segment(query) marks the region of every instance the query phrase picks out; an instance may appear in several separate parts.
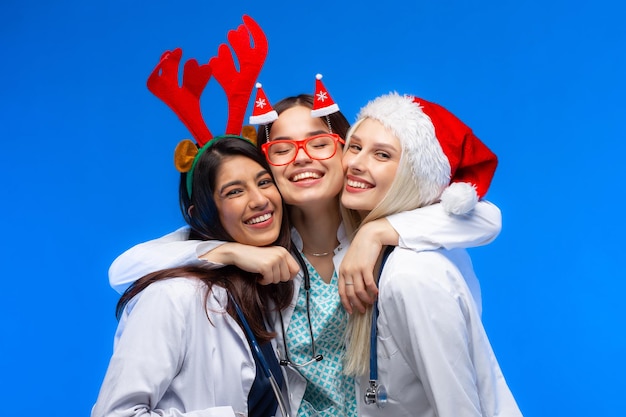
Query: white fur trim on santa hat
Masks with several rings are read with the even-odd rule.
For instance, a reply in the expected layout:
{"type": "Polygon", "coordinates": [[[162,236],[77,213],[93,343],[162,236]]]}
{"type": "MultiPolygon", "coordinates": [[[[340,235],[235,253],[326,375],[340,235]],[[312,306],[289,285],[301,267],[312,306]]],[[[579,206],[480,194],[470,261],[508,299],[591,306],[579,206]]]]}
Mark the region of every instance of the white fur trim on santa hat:
{"type": "Polygon", "coordinates": [[[435,135],[435,129],[429,116],[423,112],[421,107],[409,96],[402,96],[394,92],[379,97],[367,104],[359,113],[358,120],[369,118],[379,121],[387,128],[400,140],[403,151],[403,156],[410,166],[421,196],[422,205],[432,204],[438,200],[443,190],[450,183],[451,171],[450,164],[435,135]]]}
{"type": "Polygon", "coordinates": [[[321,117],[326,116],[339,111],[339,107],[337,104],[333,104],[329,106],[314,110],[311,110],[311,117],[321,117]]]}
{"type": "Polygon", "coordinates": [[[250,116],[249,119],[249,123],[252,124],[268,124],[273,122],[277,120],[278,116],[277,112],[274,110],[271,111],[261,115],[255,116],[250,116]]]}

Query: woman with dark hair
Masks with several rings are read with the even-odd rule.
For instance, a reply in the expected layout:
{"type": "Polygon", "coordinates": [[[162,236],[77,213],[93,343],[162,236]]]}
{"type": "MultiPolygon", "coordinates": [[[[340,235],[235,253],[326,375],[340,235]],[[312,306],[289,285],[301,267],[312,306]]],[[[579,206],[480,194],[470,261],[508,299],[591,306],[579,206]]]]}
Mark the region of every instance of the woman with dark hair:
{"type": "MultiPolygon", "coordinates": [[[[211,270],[185,265],[152,273],[136,281],[125,292],[117,305],[118,327],[115,339],[115,348],[97,401],[92,411],[92,417],[153,415],[166,416],[277,416],[277,405],[283,407],[281,389],[286,392],[286,384],[275,354],[275,337],[283,333],[274,331],[274,323],[280,324],[280,311],[289,305],[293,294],[292,281],[269,285],[258,285],[256,274],[244,271],[234,266],[211,270]]],[[[290,251],[290,231],[283,203],[266,160],[254,145],[239,136],[217,137],[200,149],[189,184],[186,173],[181,173],[180,192],[180,205],[192,239],[230,241],[252,246],[278,246],[290,251]]]]}
{"type": "Polygon", "coordinates": [[[487,202],[480,202],[471,215],[455,217],[446,213],[436,204],[417,213],[401,213],[369,223],[354,236],[351,243],[342,223],[339,200],[343,184],[342,145],[349,127],[347,119],[338,110],[318,117],[316,99],[323,94],[303,95],[282,99],[273,107],[278,115],[274,121],[258,128],[258,144],[265,152],[287,208],[292,228],[292,239],[306,266],[298,273],[298,265],[283,247],[260,248],[231,243],[188,240],[188,229],[182,229],[156,240],[137,245],[116,259],[109,271],[111,285],[119,291],[143,274],[164,266],[195,265],[214,267],[233,264],[261,275],[260,282],[268,283],[294,279],[296,295],[294,302],[283,314],[286,329],[285,344],[278,344],[281,364],[298,371],[306,382],[306,390],[297,411],[297,416],[354,416],[357,408],[353,378],[343,374],[344,336],[349,312],[360,310],[375,298],[376,288],[372,273],[382,244],[407,246],[413,249],[436,249],[440,247],[467,247],[483,245],[493,240],[500,231],[500,213],[498,208],[487,202]],[[340,272],[344,259],[350,263],[348,279],[341,281],[340,272]]]}

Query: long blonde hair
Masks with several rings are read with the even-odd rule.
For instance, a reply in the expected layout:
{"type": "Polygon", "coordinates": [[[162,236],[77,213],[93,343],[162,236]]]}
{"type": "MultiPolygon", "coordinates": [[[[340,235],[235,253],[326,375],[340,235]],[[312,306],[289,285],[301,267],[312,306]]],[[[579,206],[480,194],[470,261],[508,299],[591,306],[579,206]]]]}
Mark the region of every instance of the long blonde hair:
{"type": "MultiPolygon", "coordinates": [[[[420,192],[419,183],[415,178],[413,168],[405,154],[403,145],[403,150],[394,179],[385,197],[362,219],[358,212],[342,206],[341,211],[348,235],[351,239],[362,225],[367,223],[396,213],[421,207],[434,203],[431,198],[425,197],[424,193],[420,192]]],[[[344,373],[351,375],[364,375],[369,369],[371,324],[373,311],[372,306],[368,306],[364,314],[357,313],[350,315],[346,331],[347,347],[344,363],[344,373]]],[[[348,149],[351,137],[353,133],[366,118],[361,118],[348,131],[345,148],[348,149]]],[[[373,275],[377,278],[380,274],[380,257],[373,275]]]]}

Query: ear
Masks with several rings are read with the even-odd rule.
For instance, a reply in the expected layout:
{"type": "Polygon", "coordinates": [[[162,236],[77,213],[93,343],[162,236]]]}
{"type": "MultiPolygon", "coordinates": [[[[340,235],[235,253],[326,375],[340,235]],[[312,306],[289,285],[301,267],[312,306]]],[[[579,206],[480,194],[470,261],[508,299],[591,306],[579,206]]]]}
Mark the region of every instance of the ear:
{"type": "Polygon", "coordinates": [[[257,132],[255,128],[253,126],[249,125],[245,125],[242,129],[242,136],[247,139],[254,144],[257,145],[257,132]]]}
{"type": "Polygon", "coordinates": [[[195,207],[196,206],[192,205],[188,208],[187,213],[190,218],[194,217],[193,216],[193,212],[195,208],[195,207]]]}
{"type": "Polygon", "coordinates": [[[188,139],[186,139],[178,143],[175,149],[174,162],[176,168],[180,173],[188,172],[191,168],[194,159],[198,152],[198,148],[195,143],[188,139]]]}

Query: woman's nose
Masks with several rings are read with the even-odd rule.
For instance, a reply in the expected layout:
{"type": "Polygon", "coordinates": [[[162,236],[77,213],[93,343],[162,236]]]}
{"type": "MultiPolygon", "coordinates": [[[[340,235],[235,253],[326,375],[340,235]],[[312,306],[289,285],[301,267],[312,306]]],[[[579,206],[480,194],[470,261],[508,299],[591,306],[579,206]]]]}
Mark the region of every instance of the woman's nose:
{"type": "Polygon", "coordinates": [[[362,155],[360,152],[359,154],[353,155],[350,156],[348,161],[347,162],[347,166],[348,170],[350,170],[358,172],[362,172],[364,169],[364,165],[362,155]]]}
{"type": "Polygon", "coordinates": [[[269,200],[265,194],[263,193],[261,189],[256,188],[256,189],[250,191],[249,195],[250,197],[249,204],[251,208],[258,209],[263,209],[269,204],[269,200]]]}
{"type": "Polygon", "coordinates": [[[309,156],[306,152],[303,146],[298,146],[296,150],[296,154],[294,159],[294,163],[301,163],[310,162],[311,158],[309,156]]]}

